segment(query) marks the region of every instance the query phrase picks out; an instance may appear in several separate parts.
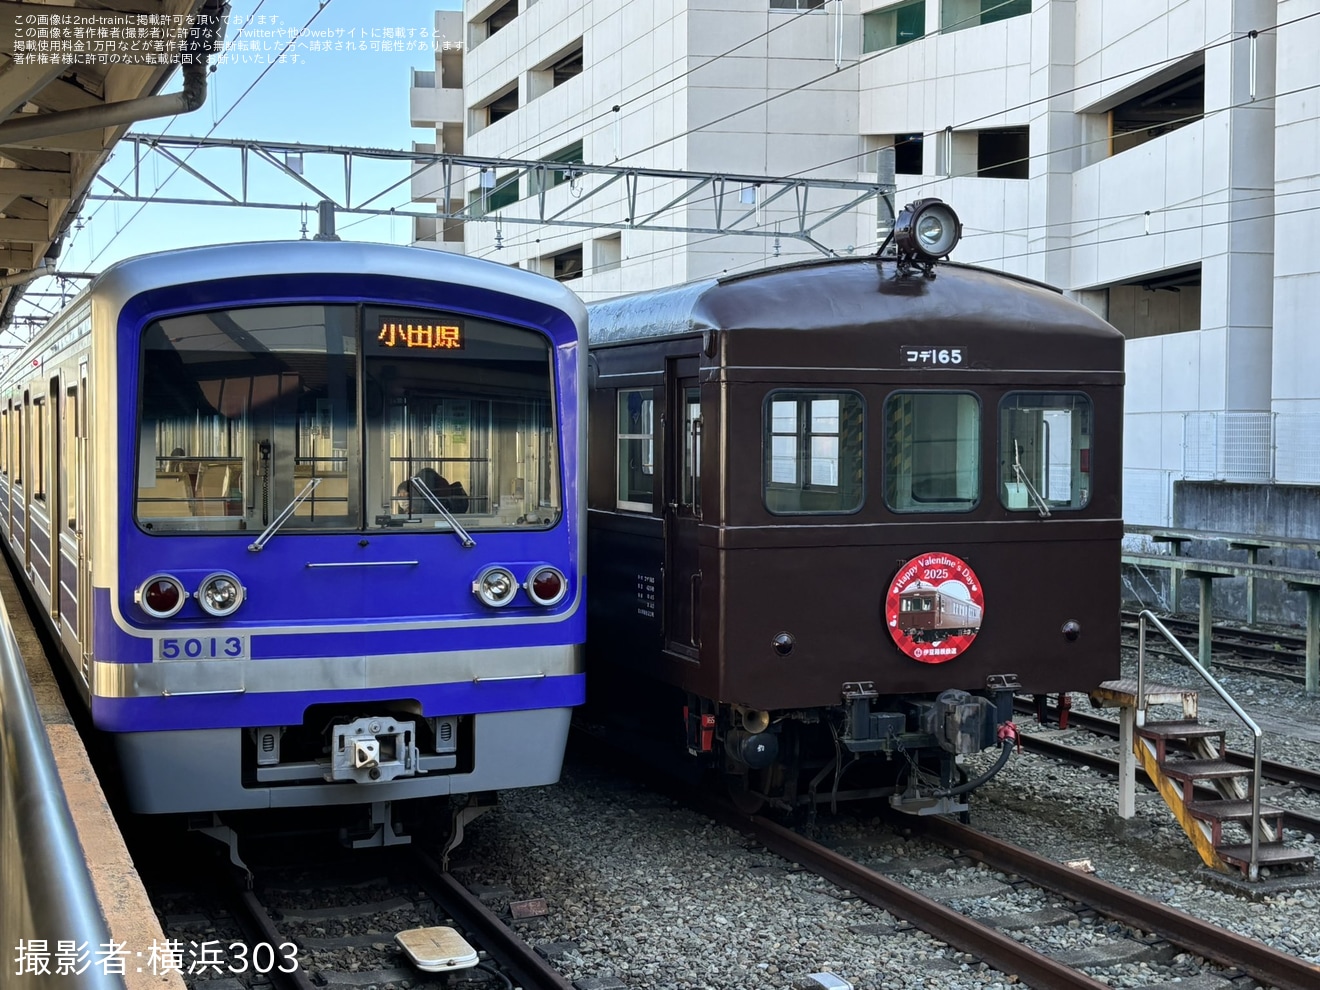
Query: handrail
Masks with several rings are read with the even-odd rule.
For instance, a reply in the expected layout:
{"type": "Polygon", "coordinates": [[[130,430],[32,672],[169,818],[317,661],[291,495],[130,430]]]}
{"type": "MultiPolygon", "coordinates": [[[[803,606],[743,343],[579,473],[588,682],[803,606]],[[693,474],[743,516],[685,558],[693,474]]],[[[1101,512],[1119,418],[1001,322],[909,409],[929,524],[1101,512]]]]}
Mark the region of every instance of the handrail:
{"type": "Polygon", "coordinates": [[[1136,718],[1138,727],[1145,724],[1145,643],[1147,621],[1151,622],[1165,638],[1254,734],[1253,774],[1251,786],[1252,820],[1249,871],[1249,880],[1258,880],[1259,864],[1260,784],[1262,768],[1263,734],[1258,724],[1251,718],[1210,673],[1167,628],[1151,610],[1145,609],[1139,615],[1138,669],[1136,718]]]}
{"type": "MultiPolygon", "coordinates": [[[[0,876],[4,877],[6,910],[0,910],[0,945],[13,954],[20,945],[42,940],[52,953],[58,941],[69,940],[94,961],[99,950],[110,942],[110,932],[99,908],[89,872],[57,772],[54,758],[30,685],[5,606],[0,602],[0,817],[14,825],[0,834],[0,876]]],[[[77,987],[98,990],[123,990],[126,982],[109,967],[92,962],[77,979],[77,987]]],[[[49,970],[44,974],[9,971],[1,981],[6,988],[49,987],[57,963],[47,955],[49,970]]]]}

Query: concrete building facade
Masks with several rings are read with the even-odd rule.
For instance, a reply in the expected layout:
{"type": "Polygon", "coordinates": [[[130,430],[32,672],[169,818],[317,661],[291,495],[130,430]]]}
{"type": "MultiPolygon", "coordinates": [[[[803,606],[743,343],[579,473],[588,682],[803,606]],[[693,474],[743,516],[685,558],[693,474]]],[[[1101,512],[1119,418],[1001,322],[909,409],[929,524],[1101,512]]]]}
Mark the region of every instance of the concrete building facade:
{"type": "MultiPolygon", "coordinates": [[[[1320,298],[1320,112],[1313,61],[1320,44],[1318,0],[485,0],[469,0],[463,13],[463,123],[468,154],[774,175],[804,174],[853,179],[875,177],[882,149],[893,148],[897,204],[935,195],[955,206],[966,228],[955,257],[1054,283],[1106,317],[1128,336],[1128,406],[1123,460],[1129,522],[1194,525],[1204,520],[1178,517],[1178,485],[1249,483],[1263,494],[1242,524],[1274,528],[1264,495],[1272,485],[1320,485],[1320,340],[1308,301],[1320,298]]],[[[587,300],[817,254],[798,242],[626,230],[590,232],[467,223],[466,251],[570,279],[587,300]]],[[[839,254],[875,251],[879,218],[870,209],[840,218],[820,240],[839,254]]],[[[604,194],[590,209],[616,222],[627,202],[604,194]]],[[[522,210],[537,190],[520,189],[497,204],[500,211],[522,210]]],[[[562,181],[546,194],[567,198],[592,192],[580,181],[562,181]]],[[[684,206],[680,222],[706,225],[699,206],[684,206]]],[[[465,195],[479,199],[486,180],[474,180],[465,195]]],[[[1320,537],[1320,511],[1306,525],[1320,537]]],[[[784,222],[768,208],[763,223],[784,222]]]]}

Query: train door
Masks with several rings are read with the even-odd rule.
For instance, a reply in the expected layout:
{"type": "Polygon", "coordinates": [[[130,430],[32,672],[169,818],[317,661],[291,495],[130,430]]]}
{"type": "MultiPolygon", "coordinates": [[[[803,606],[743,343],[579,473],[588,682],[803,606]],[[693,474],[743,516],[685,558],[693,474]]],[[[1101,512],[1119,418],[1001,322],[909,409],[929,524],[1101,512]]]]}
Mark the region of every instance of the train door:
{"type": "Polygon", "coordinates": [[[700,618],[701,574],[698,555],[698,528],[701,516],[700,469],[702,422],[696,358],[670,361],[668,372],[668,412],[665,418],[667,469],[665,473],[665,530],[668,536],[664,601],[666,648],[674,653],[696,659],[700,650],[700,618]]]}
{"type": "MultiPolygon", "coordinates": [[[[76,544],[77,591],[76,628],[79,654],[76,658],[85,684],[89,679],[93,640],[92,564],[88,539],[88,517],[90,476],[89,465],[89,444],[87,427],[89,404],[87,364],[83,363],[80,367],[76,386],[70,389],[68,417],[73,440],[71,454],[74,471],[72,482],[73,500],[70,524],[76,544]]],[[[114,525],[114,513],[106,513],[101,525],[114,525]]]]}

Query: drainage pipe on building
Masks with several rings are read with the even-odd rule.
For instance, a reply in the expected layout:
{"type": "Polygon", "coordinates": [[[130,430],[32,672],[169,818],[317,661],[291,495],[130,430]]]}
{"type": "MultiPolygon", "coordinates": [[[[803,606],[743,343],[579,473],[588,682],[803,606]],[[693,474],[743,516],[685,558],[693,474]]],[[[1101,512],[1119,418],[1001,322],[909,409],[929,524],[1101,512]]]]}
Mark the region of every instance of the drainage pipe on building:
{"type": "Polygon", "coordinates": [[[0,124],[0,147],[83,131],[127,124],[194,111],[203,105],[206,97],[209,56],[219,51],[229,9],[227,0],[208,0],[194,17],[181,49],[181,55],[192,55],[192,60],[182,62],[183,87],[181,92],[146,97],[85,108],[31,115],[0,124]]]}

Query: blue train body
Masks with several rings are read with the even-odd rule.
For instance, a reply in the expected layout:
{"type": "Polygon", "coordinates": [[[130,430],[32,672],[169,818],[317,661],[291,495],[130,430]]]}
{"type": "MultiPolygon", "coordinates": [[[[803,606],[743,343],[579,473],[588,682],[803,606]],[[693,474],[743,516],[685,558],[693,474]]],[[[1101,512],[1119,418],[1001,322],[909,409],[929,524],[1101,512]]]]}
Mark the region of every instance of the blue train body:
{"type": "Polygon", "coordinates": [[[45,611],[98,727],[114,734],[131,805],[146,813],[321,805],[364,805],[550,783],[558,778],[571,708],[584,700],[584,312],[576,297],[553,281],[495,264],[418,249],[343,243],[296,242],[212,247],[132,259],[111,268],[8,364],[0,382],[0,527],[12,556],[45,611]]]}

